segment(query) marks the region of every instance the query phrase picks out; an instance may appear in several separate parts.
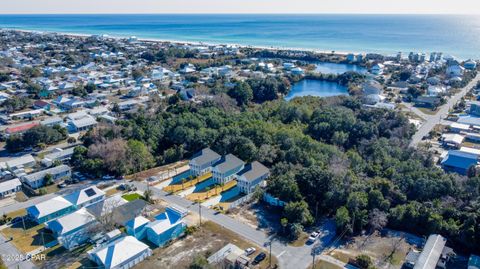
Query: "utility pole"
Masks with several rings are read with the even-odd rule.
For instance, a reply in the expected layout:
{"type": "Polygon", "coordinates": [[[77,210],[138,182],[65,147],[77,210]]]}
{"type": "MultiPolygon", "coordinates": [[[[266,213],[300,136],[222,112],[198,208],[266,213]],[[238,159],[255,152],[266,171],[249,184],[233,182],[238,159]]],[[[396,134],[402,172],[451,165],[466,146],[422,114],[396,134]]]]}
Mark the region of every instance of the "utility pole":
{"type": "Polygon", "coordinates": [[[269,246],[269,266],[271,269],[272,263],[271,265],[272,261],[272,256],[271,258],[272,250],[272,241],[270,241],[269,246]]]}
{"type": "Polygon", "coordinates": [[[320,254],[322,250],[322,244],[319,242],[317,242],[313,247],[311,251],[313,261],[312,259],[312,269],[315,269],[315,261],[316,255],[320,254]]]}
{"type": "Polygon", "coordinates": [[[22,216],[22,221],[24,233],[26,234],[26,230],[25,221],[24,220],[25,216],[22,216]]]}
{"type": "Polygon", "coordinates": [[[41,234],[43,246],[45,249],[45,246],[44,233],[42,232],[40,232],[41,234]]]}
{"type": "Polygon", "coordinates": [[[202,218],[201,211],[201,204],[198,198],[197,201],[199,208],[199,225],[200,227],[202,223],[201,218],[202,218]]]}
{"type": "Polygon", "coordinates": [[[271,241],[266,242],[265,241],[264,246],[269,246],[269,268],[271,268],[272,264],[271,265],[272,261],[272,256],[271,258],[272,250],[272,241],[273,243],[272,239],[271,241]]]}

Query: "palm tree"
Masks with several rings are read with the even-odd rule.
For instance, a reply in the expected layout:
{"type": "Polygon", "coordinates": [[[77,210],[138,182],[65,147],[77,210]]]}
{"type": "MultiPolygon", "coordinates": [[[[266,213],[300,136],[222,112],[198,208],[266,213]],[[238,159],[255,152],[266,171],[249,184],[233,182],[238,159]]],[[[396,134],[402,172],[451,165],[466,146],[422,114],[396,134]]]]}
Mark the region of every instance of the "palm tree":
{"type": "Polygon", "coordinates": [[[206,199],[210,198],[209,197],[209,190],[212,188],[209,187],[207,187],[205,188],[206,192],[206,199]]]}

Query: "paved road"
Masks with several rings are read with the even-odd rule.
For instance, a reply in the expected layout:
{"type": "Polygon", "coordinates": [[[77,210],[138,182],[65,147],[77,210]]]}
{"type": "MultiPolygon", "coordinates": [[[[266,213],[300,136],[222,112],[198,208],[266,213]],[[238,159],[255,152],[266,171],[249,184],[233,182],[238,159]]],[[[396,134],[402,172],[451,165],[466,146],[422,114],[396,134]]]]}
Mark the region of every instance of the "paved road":
{"type": "Polygon", "coordinates": [[[36,268],[32,262],[27,260],[22,260],[22,259],[25,255],[17,250],[15,246],[8,241],[6,241],[6,239],[1,233],[0,235],[0,256],[5,264],[8,268],[23,269],[29,269],[36,268]]]}
{"type": "Polygon", "coordinates": [[[449,111],[456,103],[460,101],[462,97],[466,95],[467,92],[475,86],[480,79],[480,74],[478,74],[467,86],[463,88],[456,94],[450,98],[448,100],[446,104],[440,107],[439,111],[434,115],[429,115],[422,112],[414,107],[410,108],[413,112],[421,117],[425,120],[424,124],[419,128],[412,138],[410,145],[415,148],[425,135],[426,136],[433,129],[435,125],[439,124],[442,120],[442,119],[448,115],[449,111]]]}
{"type": "MultiPolygon", "coordinates": [[[[248,225],[243,223],[223,214],[219,214],[215,211],[205,207],[202,207],[201,211],[202,215],[202,219],[207,219],[214,222],[219,225],[234,232],[260,246],[265,246],[265,243],[272,241],[272,255],[275,255],[279,261],[280,268],[306,268],[311,264],[312,260],[311,252],[313,245],[307,245],[300,247],[292,247],[269,236],[261,230],[257,230],[248,225]]],[[[177,205],[195,212],[198,212],[199,208],[198,205],[188,200],[178,196],[169,194],[155,187],[149,187],[153,194],[153,195],[164,200],[170,204],[177,205]]],[[[145,191],[147,187],[145,183],[139,182],[134,182],[139,191],[145,191]]],[[[335,235],[330,233],[327,237],[331,238],[335,235]]]]}

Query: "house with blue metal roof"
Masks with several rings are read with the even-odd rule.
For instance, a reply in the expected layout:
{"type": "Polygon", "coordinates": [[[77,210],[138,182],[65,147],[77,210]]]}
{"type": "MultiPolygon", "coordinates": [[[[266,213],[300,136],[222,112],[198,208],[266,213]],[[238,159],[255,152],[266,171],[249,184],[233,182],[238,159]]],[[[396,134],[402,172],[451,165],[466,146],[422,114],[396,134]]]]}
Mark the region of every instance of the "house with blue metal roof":
{"type": "Polygon", "coordinates": [[[28,218],[38,223],[43,223],[50,220],[57,218],[74,211],[76,207],[72,203],[61,196],[58,196],[34,205],[26,209],[28,218]]]}
{"type": "Polygon", "coordinates": [[[477,165],[478,161],[477,155],[475,154],[457,150],[452,150],[448,152],[446,157],[442,160],[441,164],[443,169],[448,172],[455,172],[464,175],[466,175],[470,167],[477,165]]]}
{"type": "Polygon", "coordinates": [[[89,239],[92,234],[92,230],[89,229],[89,227],[93,227],[97,222],[94,216],[90,213],[84,208],[81,209],[69,214],[51,221],[47,223],[47,228],[52,231],[54,236],[55,236],[60,244],[67,249],[70,250],[76,247],[85,243],[89,239]]]}
{"type": "Polygon", "coordinates": [[[127,221],[125,225],[127,234],[131,235],[140,240],[144,239],[146,236],[146,230],[147,226],[150,222],[151,221],[142,216],[139,216],[127,221]]]}
{"type": "Polygon", "coordinates": [[[184,232],[187,226],[183,219],[186,214],[187,213],[172,207],[167,207],[164,213],[159,214],[155,218],[156,220],[146,225],[146,229],[147,239],[154,244],[158,246],[163,246],[172,240],[181,236],[184,232]]]}

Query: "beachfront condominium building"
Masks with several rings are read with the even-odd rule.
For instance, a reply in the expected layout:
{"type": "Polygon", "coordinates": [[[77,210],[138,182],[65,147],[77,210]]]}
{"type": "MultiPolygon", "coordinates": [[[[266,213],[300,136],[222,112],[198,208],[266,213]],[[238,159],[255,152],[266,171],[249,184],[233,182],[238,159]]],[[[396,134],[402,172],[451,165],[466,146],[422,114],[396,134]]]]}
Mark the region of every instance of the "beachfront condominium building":
{"type": "Polygon", "coordinates": [[[224,156],[216,163],[212,169],[214,182],[218,184],[224,184],[228,182],[234,178],[238,172],[244,169],[245,163],[233,154],[229,154],[224,156]]]}
{"type": "Polygon", "coordinates": [[[221,155],[220,155],[214,151],[209,148],[205,148],[200,151],[193,156],[189,163],[190,168],[193,175],[197,176],[202,175],[211,171],[213,165],[218,162],[221,158],[221,155]]]}

